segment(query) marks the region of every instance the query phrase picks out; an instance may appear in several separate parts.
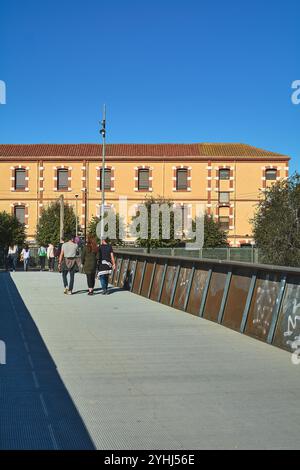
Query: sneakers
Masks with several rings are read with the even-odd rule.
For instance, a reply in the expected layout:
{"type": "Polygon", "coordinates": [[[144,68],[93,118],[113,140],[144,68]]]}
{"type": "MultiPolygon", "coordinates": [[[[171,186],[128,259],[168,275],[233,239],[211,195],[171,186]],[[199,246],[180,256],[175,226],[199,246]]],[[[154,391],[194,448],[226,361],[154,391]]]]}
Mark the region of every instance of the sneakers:
{"type": "Polygon", "coordinates": [[[68,292],[68,288],[65,288],[64,290],[64,294],[67,294],[68,292]]]}
{"type": "Polygon", "coordinates": [[[68,295],[72,295],[72,291],[68,290],[67,293],[68,295]]]}

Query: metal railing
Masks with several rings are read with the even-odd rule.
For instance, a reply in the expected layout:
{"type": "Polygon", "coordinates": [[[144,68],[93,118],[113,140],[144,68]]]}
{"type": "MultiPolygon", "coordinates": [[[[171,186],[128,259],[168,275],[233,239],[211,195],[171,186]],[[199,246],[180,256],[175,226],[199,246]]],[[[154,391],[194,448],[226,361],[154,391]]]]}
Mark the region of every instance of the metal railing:
{"type": "MultiPolygon", "coordinates": [[[[158,255],[179,256],[203,259],[209,259],[233,261],[237,261],[253,263],[263,263],[263,256],[257,248],[234,248],[204,248],[200,250],[191,250],[183,248],[159,248],[150,250],[150,254],[158,255]]],[[[135,253],[142,253],[147,254],[147,248],[137,248],[131,247],[129,248],[118,248],[119,251],[123,251],[135,253]]]]}
{"type": "Polygon", "coordinates": [[[294,352],[300,348],[300,269],[228,261],[202,260],[186,257],[177,257],[138,253],[130,251],[116,250],[116,268],[110,279],[113,285],[126,289],[150,299],[217,323],[289,351],[294,352]]]}

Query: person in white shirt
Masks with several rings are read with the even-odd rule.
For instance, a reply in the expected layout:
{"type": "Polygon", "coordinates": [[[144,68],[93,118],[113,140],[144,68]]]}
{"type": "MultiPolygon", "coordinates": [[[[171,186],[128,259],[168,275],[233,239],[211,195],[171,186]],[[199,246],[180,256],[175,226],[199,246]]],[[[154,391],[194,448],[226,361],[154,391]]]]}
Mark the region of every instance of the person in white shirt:
{"type": "Polygon", "coordinates": [[[52,243],[49,243],[47,250],[48,265],[50,273],[51,272],[55,271],[54,270],[55,261],[54,246],[52,243]]]}
{"type": "Polygon", "coordinates": [[[17,262],[18,258],[18,246],[14,244],[9,245],[9,246],[7,258],[8,258],[8,266],[10,270],[16,271],[17,262]]]}
{"type": "Polygon", "coordinates": [[[30,258],[30,250],[27,244],[23,250],[22,249],[21,256],[21,260],[23,260],[24,270],[24,271],[28,271],[28,269],[30,258]]]}

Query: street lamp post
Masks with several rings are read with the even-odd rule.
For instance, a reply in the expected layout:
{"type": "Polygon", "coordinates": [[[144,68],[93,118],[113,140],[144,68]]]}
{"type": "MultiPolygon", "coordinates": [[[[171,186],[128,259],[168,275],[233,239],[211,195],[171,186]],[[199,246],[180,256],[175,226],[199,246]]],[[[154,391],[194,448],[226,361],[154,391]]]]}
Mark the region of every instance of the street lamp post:
{"type": "Polygon", "coordinates": [[[76,239],[78,236],[78,196],[80,195],[76,194],[75,193],[76,204],[75,208],[76,216],[76,239]]]}
{"type": "Polygon", "coordinates": [[[100,131],[100,133],[102,136],[103,143],[102,146],[102,163],[101,184],[102,195],[101,208],[101,240],[103,240],[104,236],[104,224],[105,202],[105,169],[106,147],[106,107],[104,104],[103,110],[103,114],[102,127],[100,131]]]}

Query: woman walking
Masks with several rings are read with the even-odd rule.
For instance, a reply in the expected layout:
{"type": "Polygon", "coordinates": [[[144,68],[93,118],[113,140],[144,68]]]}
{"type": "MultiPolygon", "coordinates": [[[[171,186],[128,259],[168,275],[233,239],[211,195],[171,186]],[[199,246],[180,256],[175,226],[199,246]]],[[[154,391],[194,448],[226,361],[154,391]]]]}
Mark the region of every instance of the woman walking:
{"type": "Polygon", "coordinates": [[[102,239],[102,243],[99,250],[99,258],[98,275],[100,279],[100,283],[103,291],[103,295],[106,295],[108,290],[108,279],[112,269],[115,269],[115,261],[112,246],[108,243],[108,239],[102,239]]]}
{"type": "Polygon", "coordinates": [[[17,264],[18,258],[18,245],[14,244],[10,244],[12,245],[9,245],[7,258],[8,262],[8,268],[11,270],[16,271],[17,264]]]}
{"type": "Polygon", "coordinates": [[[38,251],[39,261],[40,259],[40,271],[44,271],[45,269],[45,265],[47,254],[47,250],[44,245],[41,245],[38,251]]]}
{"type": "Polygon", "coordinates": [[[54,271],[55,261],[54,245],[51,243],[48,244],[47,253],[48,263],[49,271],[52,272],[54,271]]]}
{"type": "Polygon", "coordinates": [[[96,272],[97,264],[99,253],[98,245],[95,239],[90,234],[87,239],[87,242],[82,251],[81,256],[81,261],[83,268],[85,275],[86,273],[88,288],[88,295],[93,295],[94,291],[96,272]]]}
{"type": "Polygon", "coordinates": [[[30,259],[30,250],[27,244],[23,249],[21,253],[21,261],[23,261],[24,269],[24,271],[28,272],[28,268],[30,259]]]}

